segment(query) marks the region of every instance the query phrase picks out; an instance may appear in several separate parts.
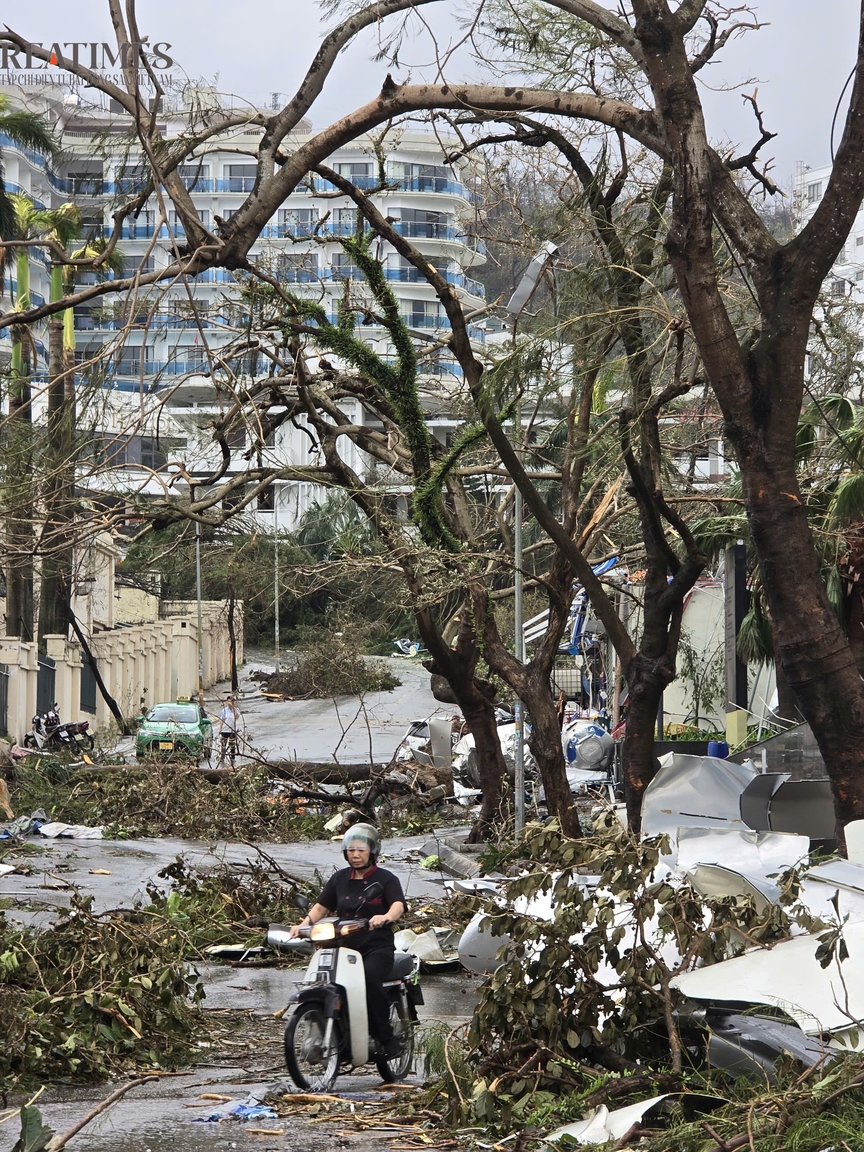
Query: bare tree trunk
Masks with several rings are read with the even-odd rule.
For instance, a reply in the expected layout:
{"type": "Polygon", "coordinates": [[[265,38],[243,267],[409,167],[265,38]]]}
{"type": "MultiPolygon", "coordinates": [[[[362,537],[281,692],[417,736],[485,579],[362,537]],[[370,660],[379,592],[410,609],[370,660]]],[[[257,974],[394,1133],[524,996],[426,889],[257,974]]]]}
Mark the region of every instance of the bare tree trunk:
{"type": "Polygon", "coordinates": [[[47,477],[45,495],[45,518],[38,628],[38,637],[41,645],[46,635],[67,635],[73,564],[72,528],[75,478],[73,452],[74,431],[68,404],[66,383],[64,378],[63,321],[59,318],[52,318],[48,325],[49,347],[49,373],[46,448],[47,477]]]}

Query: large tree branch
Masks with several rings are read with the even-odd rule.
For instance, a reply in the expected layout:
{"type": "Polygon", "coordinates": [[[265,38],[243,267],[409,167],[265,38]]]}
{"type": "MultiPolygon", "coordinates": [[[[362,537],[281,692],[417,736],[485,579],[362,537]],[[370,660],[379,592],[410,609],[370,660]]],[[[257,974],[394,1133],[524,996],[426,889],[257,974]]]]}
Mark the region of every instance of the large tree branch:
{"type": "Polygon", "coordinates": [[[641,46],[633,30],[627,22],[592,0],[544,0],[547,4],[576,16],[606,35],[618,46],[626,50],[637,63],[642,64],[644,60],[641,46]]]}
{"type": "Polygon", "coordinates": [[[439,0],[382,0],[356,12],[326,35],[294,96],[270,122],[263,138],[260,153],[273,159],[282,140],[309,110],[320,93],[340,52],[360,31],[394,13],[413,9],[439,0]]]}
{"type": "Polygon", "coordinates": [[[617,612],[615,605],[587,559],[551,510],[531,480],[500,422],[485,400],[481,381],[483,366],[474,356],[463,311],[456,290],[424,256],[396,231],[366,195],[332,169],[319,164],[315,170],[351,197],[377,234],[384,238],[420,272],[434,288],[446,312],[453,331],[452,348],[463,370],[474,400],[492,442],[529,508],[543,529],[565,556],[587,593],[623,663],[628,664],[635,657],[636,648],[617,612]]]}

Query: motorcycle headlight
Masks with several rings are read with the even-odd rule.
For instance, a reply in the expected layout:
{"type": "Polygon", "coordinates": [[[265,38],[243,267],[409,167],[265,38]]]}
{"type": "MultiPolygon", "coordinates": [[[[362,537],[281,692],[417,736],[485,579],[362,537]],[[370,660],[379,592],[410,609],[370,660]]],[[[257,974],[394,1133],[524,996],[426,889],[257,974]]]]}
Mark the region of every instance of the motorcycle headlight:
{"type": "Polygon", "coordinates": [[[336,934],[334,923],[317,923],[311,927],[310,934],[311,941],[321,941],[334,939],[336,934]]]}

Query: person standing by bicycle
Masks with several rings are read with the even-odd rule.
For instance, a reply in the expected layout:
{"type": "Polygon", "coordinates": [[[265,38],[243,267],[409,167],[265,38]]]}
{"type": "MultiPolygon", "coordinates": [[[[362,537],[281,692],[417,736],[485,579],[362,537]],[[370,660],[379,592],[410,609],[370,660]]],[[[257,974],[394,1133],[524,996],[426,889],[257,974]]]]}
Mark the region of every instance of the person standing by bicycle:
{"type": "Polygon", "coordinates": [[[219,719],[220,725],[219,733],[221,741],[220,762],[224,762],[227,754],[231,767],[234,767],[238,743],[238,731],[240,716],[234,697],[229,695],[221,711],[219,719]]]}

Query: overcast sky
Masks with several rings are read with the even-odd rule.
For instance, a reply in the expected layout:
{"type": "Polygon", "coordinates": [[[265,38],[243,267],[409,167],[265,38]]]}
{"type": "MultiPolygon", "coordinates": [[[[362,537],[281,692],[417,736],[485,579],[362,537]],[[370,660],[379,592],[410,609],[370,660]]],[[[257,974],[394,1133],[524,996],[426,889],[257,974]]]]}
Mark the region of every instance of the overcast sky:
{"type": "MultiPolygon", "coordinates": [[[[743,84],[749,93],[757,83],[767,129],[780,133],[763,154],[776,156],[775,177],[787,187],[799,160],[814,167],[828,162],[831,120],[838,98],[855,60],[858,12],[857,0],[755,0],[754,10],[767,27],[734,40],[723,50],[721,62],[700,73],[705,90],[709,129],[715,139],[751,145],[757,136],[751,112],[744,108],[740,91],[719,91],[725,85],[743,84]]],[[[218,81],[218,87],[260,103],[269,102],[273,92],[290,93],[304,72],[322,32],[314,0],[138,0],[139,24],[143,35],[172,44],[171,54],[189,77],[218,81]]],[[[28,4],[7,5],[1,21],[33,41],[51,42],[112,40],[106,0],[28,0],[28,4]]],[[[311,116],[317,128],[375,95],[388,68],[372,61],[378,36],[370,29],[340,60],[311,116]]],[[[402,54],[414,81],[431,77],[429,43],[417,21],[417,39],[402,54]]],[[[433,18],[440,43],[459,34],[454,15],[457,4],[444,3],[421,9],[424,19],[433,18]]],[[[448,70],[449,81],[470,78],[471,64],[464,54],[448,70]]],[[[409,77],[407,67],[395,73],[397,81],[409,77]]]]}

